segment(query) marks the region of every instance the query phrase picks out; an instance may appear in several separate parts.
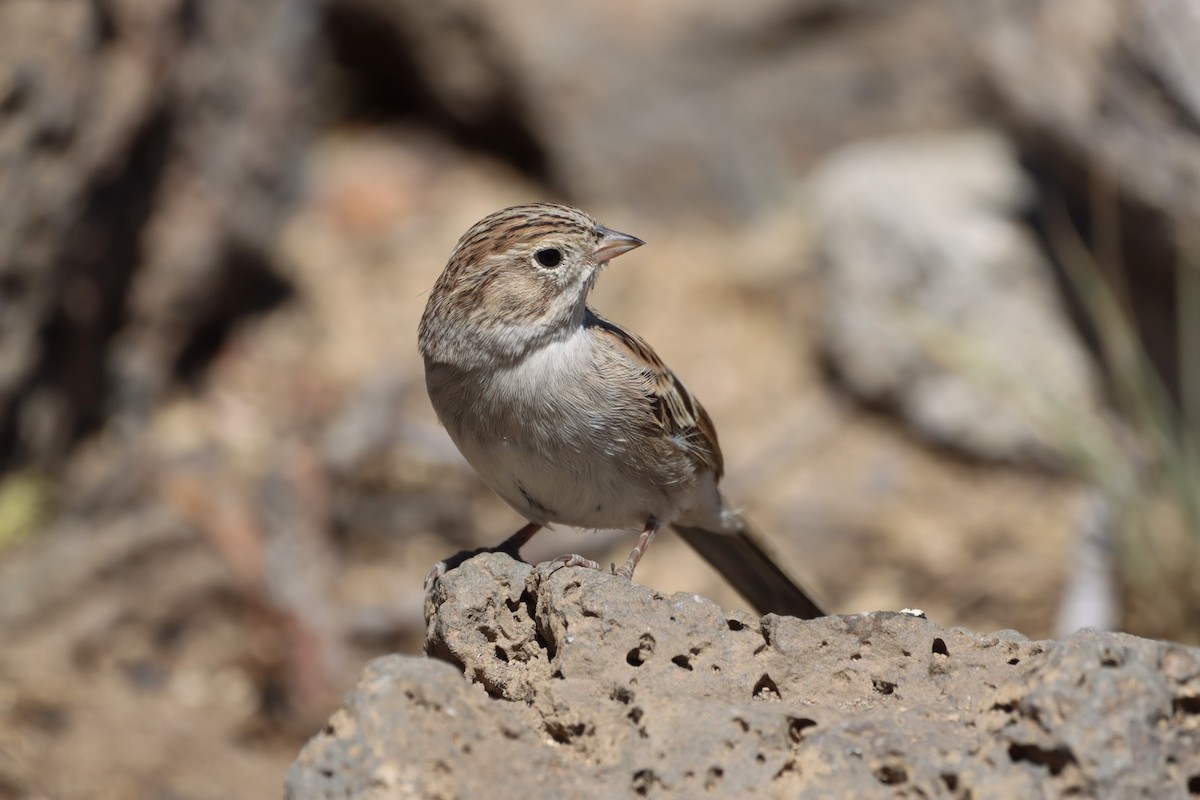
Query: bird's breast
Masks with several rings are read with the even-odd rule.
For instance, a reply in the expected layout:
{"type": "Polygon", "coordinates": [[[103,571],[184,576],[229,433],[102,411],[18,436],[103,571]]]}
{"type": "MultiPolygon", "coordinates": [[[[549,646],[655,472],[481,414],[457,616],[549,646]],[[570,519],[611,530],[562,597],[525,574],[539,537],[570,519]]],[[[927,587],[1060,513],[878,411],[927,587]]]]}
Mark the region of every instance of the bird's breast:
{"type": "Polygon", "coordinates": [[[461,452],[490,487],[527,518],[542,523],[558,523],[587,528],[640,528],[650,516],[666,522],[673,517],[680,484],[692,476],[663,470],[663,460],[652,451],[655,445],[635,416],[647,412],[621,386],[620,378],[603,374],[588,336],[582,331],[577,335],[541,348],[514,364],[487,370],[460,371],[440,364],[427,367],[427,382],[434,407],[461,452]]]}

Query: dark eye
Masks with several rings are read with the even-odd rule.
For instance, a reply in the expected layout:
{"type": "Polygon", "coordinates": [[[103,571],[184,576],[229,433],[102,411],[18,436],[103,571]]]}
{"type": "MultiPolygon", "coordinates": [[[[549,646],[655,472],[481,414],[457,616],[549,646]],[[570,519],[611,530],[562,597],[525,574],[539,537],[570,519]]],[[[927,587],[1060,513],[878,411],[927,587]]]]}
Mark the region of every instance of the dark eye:
{"type": "Polygon", "coordinates": [[[535,257],[538,263],[544,267],[551,268],[556,267],[561,263],[562,255],[558,249],[554,248],[546,248],[536,252],[535,257]]]}

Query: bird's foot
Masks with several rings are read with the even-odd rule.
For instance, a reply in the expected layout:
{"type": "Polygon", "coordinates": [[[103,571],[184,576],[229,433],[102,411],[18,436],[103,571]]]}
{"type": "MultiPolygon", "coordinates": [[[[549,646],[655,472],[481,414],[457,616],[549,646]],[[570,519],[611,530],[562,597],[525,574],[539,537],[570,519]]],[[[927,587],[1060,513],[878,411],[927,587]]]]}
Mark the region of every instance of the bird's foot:
{"type": "Polygon", "coordinates": [[[519,552],[521,548],[542,526],[538,523],[531,522],[521,528],[498,546],[478,548],[473,550],[464,550],[434,565],[424,578],[424,590],[427,596],[438,580],[448,572],[456,568],[466,561],[481,553],[503,553],[511,557],[515,560],[523,562],[519,552]]]}
{"type": "Polygon", "coordinates": [[[562,568],[579,567],[602,571],[605,569],[599,563],[595,561],[578,554],[566,554],[536,565],[537,569],[545,569],[548,574],[552,574],[562,568]]]}
{"type": "Polygon", "coordinates": [[[456,568],[466,561],[481,553],[490,552],[504,552],[517,560],[521,560],[518,553],[508,551],[502,545],[497,547],[487,547],[461,551],[450,557],[438,562],[429,570],[424,580],[424,590],[426,594],[430,593],[438,580],[448,572],[456,568]]]}

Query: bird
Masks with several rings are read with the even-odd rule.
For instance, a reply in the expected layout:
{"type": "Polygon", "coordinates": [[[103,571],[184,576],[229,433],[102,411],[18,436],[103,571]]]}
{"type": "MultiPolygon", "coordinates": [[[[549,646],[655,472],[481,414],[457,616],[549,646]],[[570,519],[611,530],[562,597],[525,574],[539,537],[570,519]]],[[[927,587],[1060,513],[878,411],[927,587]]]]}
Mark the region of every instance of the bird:
{"type": "MultiPolygon", "coordinates": [[[[529,522],[500,545],[482,550],[505,552],[519,559],[521,547],[543,527],[560,524],[578,528],[641,531],[625,564],[611,571],[630,579],[661,526],[670,525],[758,611],[809,619],[825,616],[820,606],[790,574],[759,531],[724,500],[718,487],[725,468],[713,420],[695,397],[643,339],[589,308],[588,296],[602,270],[613,259],[645,244],[640,238],[607,227],[577,208],[549,202],[510,206],[484,217],[460,237],[428,298],[417,333],[429,397],[438,418],[459,450],[488,486],[529,522]]],[[[435,565],[426,581],[427,590],[447,571],[478,551],[469,551],[435,565]]],[[[574,553],[555,559],[556,566],[602,568],[597,563],[574,553]]]]}

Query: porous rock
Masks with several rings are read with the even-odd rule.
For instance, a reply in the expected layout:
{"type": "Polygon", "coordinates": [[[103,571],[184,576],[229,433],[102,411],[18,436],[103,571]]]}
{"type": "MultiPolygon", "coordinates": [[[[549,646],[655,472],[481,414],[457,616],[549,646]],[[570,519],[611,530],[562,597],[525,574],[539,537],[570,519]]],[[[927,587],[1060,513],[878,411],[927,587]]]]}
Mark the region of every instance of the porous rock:
{"type": "Polygon", "coordinates": [[[427,657],[390,656],[374,661],[324,731],[311,740],[288,773],[288,798],[466,797],[500,786],[508,796],[846,796],[1009,797],[1078,795],[1119,797],[1183,795],[1200,787],[1200,650],[1118,634],[1084,631],[1064,641],[1033,642],[1012,631],[981,635],[901,613],[877,612],[806,621],[725,611],[704,598],[687,594],[667,596],[606,574],[577,569],[547,571],[492,554],[475,558],[441,579],[428,601],[427,657]]]}

